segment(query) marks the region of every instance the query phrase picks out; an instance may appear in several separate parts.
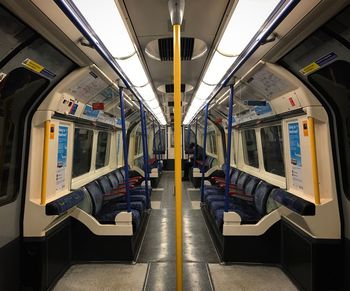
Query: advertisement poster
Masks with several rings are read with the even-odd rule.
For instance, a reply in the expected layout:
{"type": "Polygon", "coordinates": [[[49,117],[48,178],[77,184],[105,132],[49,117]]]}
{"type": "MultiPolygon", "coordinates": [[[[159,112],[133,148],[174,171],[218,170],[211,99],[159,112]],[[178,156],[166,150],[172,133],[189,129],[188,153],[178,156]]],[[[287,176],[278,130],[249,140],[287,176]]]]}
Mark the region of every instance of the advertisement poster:
{"type": "Polygon", "coordinates": [[[66,185],[66,176],[65,172],[67,165],[67,156],[68,134],[68,127],[64,126],[59,126],[58,139],[57,163],[56,176],[56,191],[60,191],[64,189],[66,185]]]}
{"type": "Polygon", "coordinates": [[[298,122],[288,123],[289,141],[290,147],[290,151],[292,178],[292,185],[298,189],[302,190],[303,188],[302,168],[301,153],[300,141],[299,128],[299,124],[298,122]]]}

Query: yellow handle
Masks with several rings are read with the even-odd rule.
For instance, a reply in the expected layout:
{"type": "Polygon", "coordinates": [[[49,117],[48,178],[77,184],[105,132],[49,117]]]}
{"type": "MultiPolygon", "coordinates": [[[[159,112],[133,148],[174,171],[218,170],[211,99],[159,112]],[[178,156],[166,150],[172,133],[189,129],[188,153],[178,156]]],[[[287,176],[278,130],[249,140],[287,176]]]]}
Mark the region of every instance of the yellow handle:
{"type": "Polygon", "coordinates": [[[182,291],[183,286],[182,241],[182,186],[181,177],[182,176],[181,161],[182,157],[181,152],[182,137],[181,139],[181,124],[182,120],[181,113],[181,59],[180,30],[180,25],[173,25],[174,51],[174,66],[173,70],[174,76],[174,130],[175,152],[175,184],[176,206],[176,291],[182,291]]]}
{"type": "Polygon", "coordinates": [[[317,205],[321,204],[320,203],[319,180],[318,175],[317,154],[316,148],[315,133],[314,122],[314,118],[310,117],[308,117],[308,125],[310,141],[311,153],[310,155],[311,157],[312,174],[313,180],[313,186],[315,203],[317,205]]]}
{"type": "Polygon", "coordinates": [[[47,182],[47,177],[48,157],[49,146],[50,126],[50,121],[45,121],[44,128],[44,136],[43,155],[42,175],[41,195],[41,205],[45,205],[46,203],[47,182]]]}

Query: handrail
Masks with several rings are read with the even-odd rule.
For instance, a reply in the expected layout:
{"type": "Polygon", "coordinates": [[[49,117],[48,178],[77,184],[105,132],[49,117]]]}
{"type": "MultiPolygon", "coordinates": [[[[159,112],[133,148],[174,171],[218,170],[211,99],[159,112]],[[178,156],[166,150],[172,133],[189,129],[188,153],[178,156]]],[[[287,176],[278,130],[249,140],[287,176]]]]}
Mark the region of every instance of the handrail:
{"type": "Polygon", "coordinates": [[[230,174],[229,176],[230,171],[231,151],[231,147],[232,139],[231,141],[232,135],[232,119],[233,111],[234,91],[234,85],[232,84],[231,83],[230,88],[229,106],[228,127],[228,136],[226,156],[225,175],[225,183],[226,181],[225,188],[225,212],[228,212],[228,207],[229,201],[228,195],[229,197],[229,192],[230,174]]]}
{"type": "Polygon", "coordinates": [[[313,186],[314,194],[315,204],[318,205],[320,204],[320,200],[319,181],[318,173],[317,154],[316,146],[315,133],[314,122],[314,118],[309,116],[307,119],[309,132],[310,142],[310,150],[311,164],[312,170],[313,186]]]}
{"type": "Polygon", "coordinates": [[[127,211],[131,213],[131,200],[129,186],[129,175],[128,154],[128,148],[126,134],[125,113],[124,104],[123,89],[121,86],[119,89],[120,101],[121,121],[122,125],[122,129],[123,149],[124,158],[125,176],[126,193],[127,201],[127,211]]]}
{"type": "Polygon", "coordinates": [[[204,137],[203,144],[203,155],[202,159],[203,161],[202,166],[202,170],[201,187],[201,201],[204,202],[203,200],[204,198],[204,184],[205,174],[204,169],[205,171],[206,152],[207,135],[208,119],[209,104],[208,102],[205,108],[204,127],[204,132],[203,139],[204,137]]]}
{"type": "Polygon", "coordinates": [[[139,102],[140,106],[141,129],[142,133],[141,138],[142,136],[143,154],[144,164],[145,182],[145,186],[147,203],[146,203],[148,208],[149,206],[149,197],[148,184],[149,178],[148,180],[149,175],[148,160],[148,153],[146,125],[146,118],[145,113],[142,102],[139,102]]]}
{"type": "Polygon", "coordinates": [[[41,193],[41,205],[45,205],[46,204],[47,186],[47,179],[48,159],[49,147],[50,127],[50,120],[46,120],[44,124],[44,135],[43,154],[42,174],[41,193]]]}

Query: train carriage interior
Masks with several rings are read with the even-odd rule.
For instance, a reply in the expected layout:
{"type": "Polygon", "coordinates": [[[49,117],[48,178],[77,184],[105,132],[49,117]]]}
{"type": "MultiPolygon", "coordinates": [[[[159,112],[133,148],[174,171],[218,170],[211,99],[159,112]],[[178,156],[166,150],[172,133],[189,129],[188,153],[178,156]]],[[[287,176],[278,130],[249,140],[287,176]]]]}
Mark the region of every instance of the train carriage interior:
{"type": "Polygon", "coordinates": [[[99,0],[0,0],[0,290],[73,290],[350,290],[350,77],[350,0],[99,0]]]}

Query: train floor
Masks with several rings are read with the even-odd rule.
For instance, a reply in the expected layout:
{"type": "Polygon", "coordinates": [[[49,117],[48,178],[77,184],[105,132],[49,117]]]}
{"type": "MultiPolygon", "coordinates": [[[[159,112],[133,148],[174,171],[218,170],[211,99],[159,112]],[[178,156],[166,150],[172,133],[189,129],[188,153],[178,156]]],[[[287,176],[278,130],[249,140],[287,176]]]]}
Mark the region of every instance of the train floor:
{"type": "MultiPolygon", "coordinates": [[[[152,192],[152,211],[140,251],[135,264],[99,264],[77,265],[71,267],[55,286],[54,291],[73,290],[133,290],[137,291],[144,290],[175,290],[176,282],[175,257],[175,213],[174,172],[164,172],[158,187],[152,192]]],[[[263,266],[231,265],[221,265],[200,209],[200,191],[192,188],[190,182],[183,182],[183,260],[184,290],[287,290],[298,290],[279,268],[263,266]]]]}

